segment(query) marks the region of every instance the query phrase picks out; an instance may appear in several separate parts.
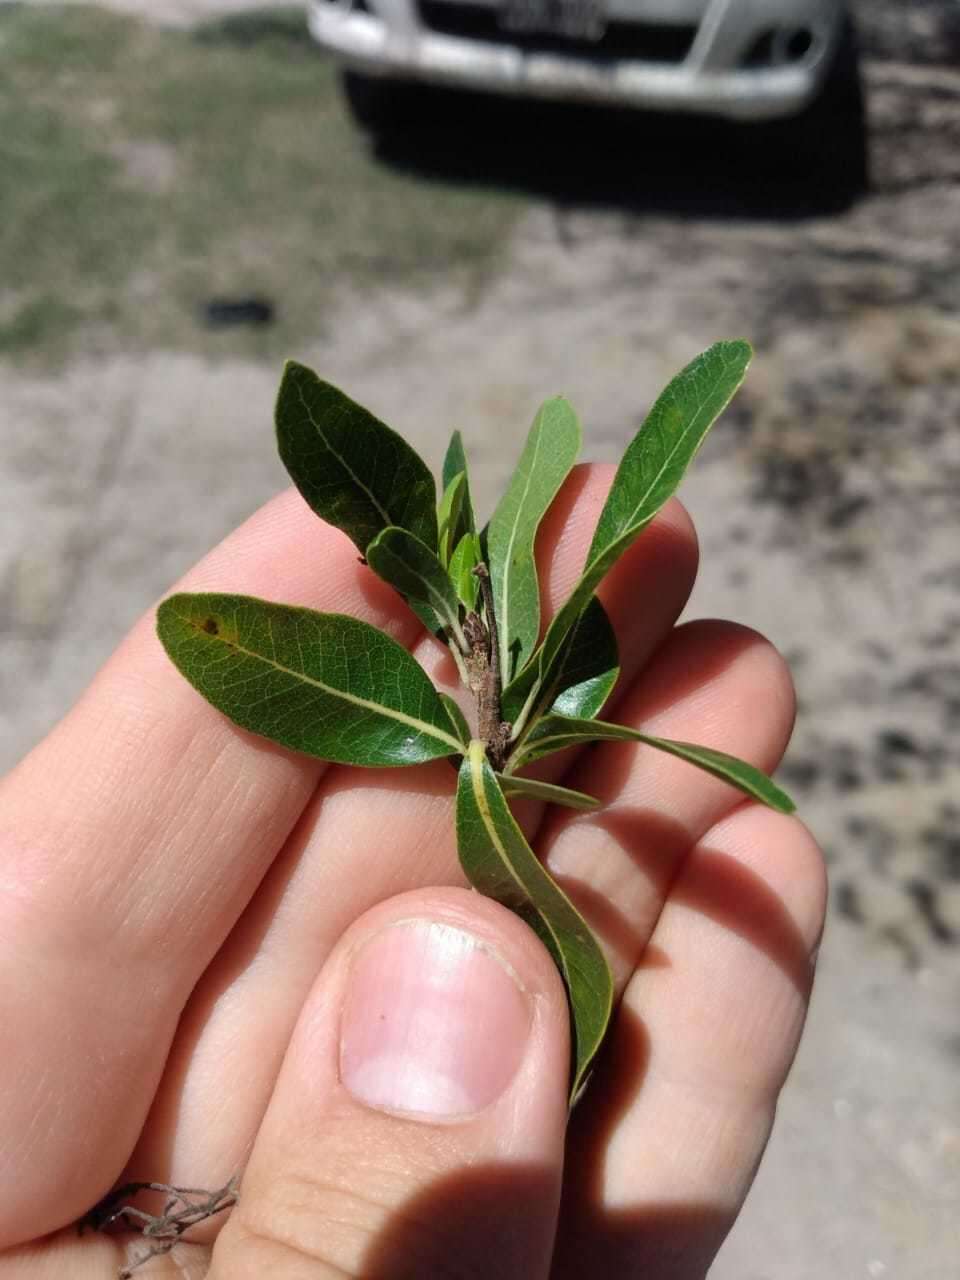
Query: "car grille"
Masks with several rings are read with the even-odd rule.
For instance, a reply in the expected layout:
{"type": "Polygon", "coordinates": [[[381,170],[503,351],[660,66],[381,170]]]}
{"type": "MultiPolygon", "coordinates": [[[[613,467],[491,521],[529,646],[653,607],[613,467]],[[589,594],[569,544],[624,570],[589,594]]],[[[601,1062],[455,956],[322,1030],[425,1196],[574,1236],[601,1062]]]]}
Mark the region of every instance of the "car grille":
{"type": "Polygon", "coordinates": [[[424,26],[441,34],[508,45],[529,51],[567,53],[599,60],[628,59],[657,63],[680,63],[686,59],[698,30],[695,24],[659,24],[648,22],[610,20],[600,40],[587,40],[543,33],[508,31],[498,25],[497,9],[485,5],[465,3],[448,3],[443,0],[418,0],[418,10],[424,26]]]}

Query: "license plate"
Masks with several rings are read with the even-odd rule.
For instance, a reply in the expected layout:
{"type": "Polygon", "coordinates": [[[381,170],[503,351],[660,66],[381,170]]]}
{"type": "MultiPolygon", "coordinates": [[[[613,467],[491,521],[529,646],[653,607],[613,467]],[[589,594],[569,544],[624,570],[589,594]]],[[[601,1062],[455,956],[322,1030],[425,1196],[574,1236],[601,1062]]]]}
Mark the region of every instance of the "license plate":
{"type": "Polygon", "coordinates": [[[604,0],[504,0],[498,12],[498,24],[504,31],[518,33],[540,33],[598,42],[603,37],[606,27],[604,0]]]}

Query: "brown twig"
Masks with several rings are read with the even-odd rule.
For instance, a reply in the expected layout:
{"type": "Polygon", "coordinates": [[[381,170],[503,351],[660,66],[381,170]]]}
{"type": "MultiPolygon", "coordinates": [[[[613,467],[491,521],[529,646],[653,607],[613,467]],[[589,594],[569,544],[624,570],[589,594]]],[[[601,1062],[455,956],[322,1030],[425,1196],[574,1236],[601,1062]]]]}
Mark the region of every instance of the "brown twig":
{"type": "Polygon", "coordinates": [[[80,1234],[87,1227],[103,1232],[113,1226],[122,1225],[153,1241],[149,1249],[131,1259],[118,1271],[118,1280],[129,1280],[135,1270],[153,1258],[169,1252],[190,1228],[232,1207],[237,1201],[239,1194],[239,1178],[235,1176],[223,1187],[214,1191],[178,1187],[156,1182],[132,1182],[119,1187],[101,1200],[78,1224],[80,1234]],[[137,1208],[128,1201],[143,1191],[161,1192],[167,1196],[162,1212],[156,1215],[137,1208]]]}
{"type": "Polygon", "coordinates": [[[499,708],[502,691],[502,676],[500,662],[499,636],[489,571],[486,565],[481,562],[475,566],[473,573],[478,578],[484,609],[489,638],[490,658],[490,670],[493,682],[494,694],[499,708]]]}
{"type": "Polygon", "coordinates": [[[485,665],[476,692],[478,703],[478,729],[486,747],[491,766],[498,772],[502,771],[510,739],[510,725],[503,722],[501,709],[502,679],[498,630],[489,572],[486,565],[481,562],[472,571],[479,581],[485,616],[485,665]]]}

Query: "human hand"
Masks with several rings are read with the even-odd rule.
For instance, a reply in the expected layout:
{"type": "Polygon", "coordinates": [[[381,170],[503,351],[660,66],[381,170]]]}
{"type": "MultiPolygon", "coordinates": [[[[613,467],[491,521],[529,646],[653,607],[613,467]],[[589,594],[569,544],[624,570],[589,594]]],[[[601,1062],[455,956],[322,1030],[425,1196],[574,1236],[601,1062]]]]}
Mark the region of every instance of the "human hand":
{"type": "MultiPolygon", "coordinates": [[[[155,637],[152,613],[137,626],[66,719],[0,786],[0,1134],[0,1280],[107,1280],[148,1244],[139,1236],[82,1235],[71,1225],[116,1184],[134,1179],[214,1189],[242,1172],[240,1202],[141,1273],[215,1280],[446,1277],[689,1280],[704,1276],[750,1185],[801,1030],[824,909],[823,864],[806,829],[673,757],[620,743],[544,762],[544,775],[600,797],[605,807],[585,816],[518,807],[536,848],[606,946],[620,1004],[593,1083],[567,1125],[568,1027],[564,990],[545,950],[524,924],[498,905],[464,889],[453,842],[453,774],[445,762],[403,771],[356,770],[294,756],[238,729],[209,707],[170,666],[155,637]]],[[[787,744],[794,695],[783,662],[761,637],[727,622],[674,625],[695,577],[695,538],[681,506],[672,502],[612,571],[600,592],[619,636],[623,667],[615,718],[668,737],[698,741],[773,769],[787,744]]],[[[289,492],[268,505],[187,576],[183,589],[244,592],[363,617],[410,646],[439,682],[454,680],[445,657],[386,586],[357,565],[355,549],[289,492]]],[[[545,521],[538,544],[546,612],[565,596],[581,564],[612,469],[578,467],[545,521]]]]}

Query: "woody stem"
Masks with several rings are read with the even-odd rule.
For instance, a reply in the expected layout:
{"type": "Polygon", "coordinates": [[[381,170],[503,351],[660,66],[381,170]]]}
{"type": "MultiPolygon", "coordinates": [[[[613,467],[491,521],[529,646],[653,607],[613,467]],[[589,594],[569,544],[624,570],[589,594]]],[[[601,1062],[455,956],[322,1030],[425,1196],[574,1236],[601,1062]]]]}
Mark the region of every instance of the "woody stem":
{"type": "Polygon", "coordinates": [[[499,772],[503,767],[508,737],[504,730],[501,710],[502,680],[498,631],[489,571],[484,563],[479,563],[473,571],[479,582],[485,616],[488,647],[486,657],[487,661],[478,695],[479,726],[493,767],[499,772]]]}
{"type": "Polygon", "coordinates": [[[500,663],[500,651],[498,631],[489,572],[485,564],[481,563],[475,567],[473,572],[479,581],[484,608],[484,612],[490,639],[490,653],[489,657],[495,703],[499,715],[502,690],[502,679],[500,663]]]}

